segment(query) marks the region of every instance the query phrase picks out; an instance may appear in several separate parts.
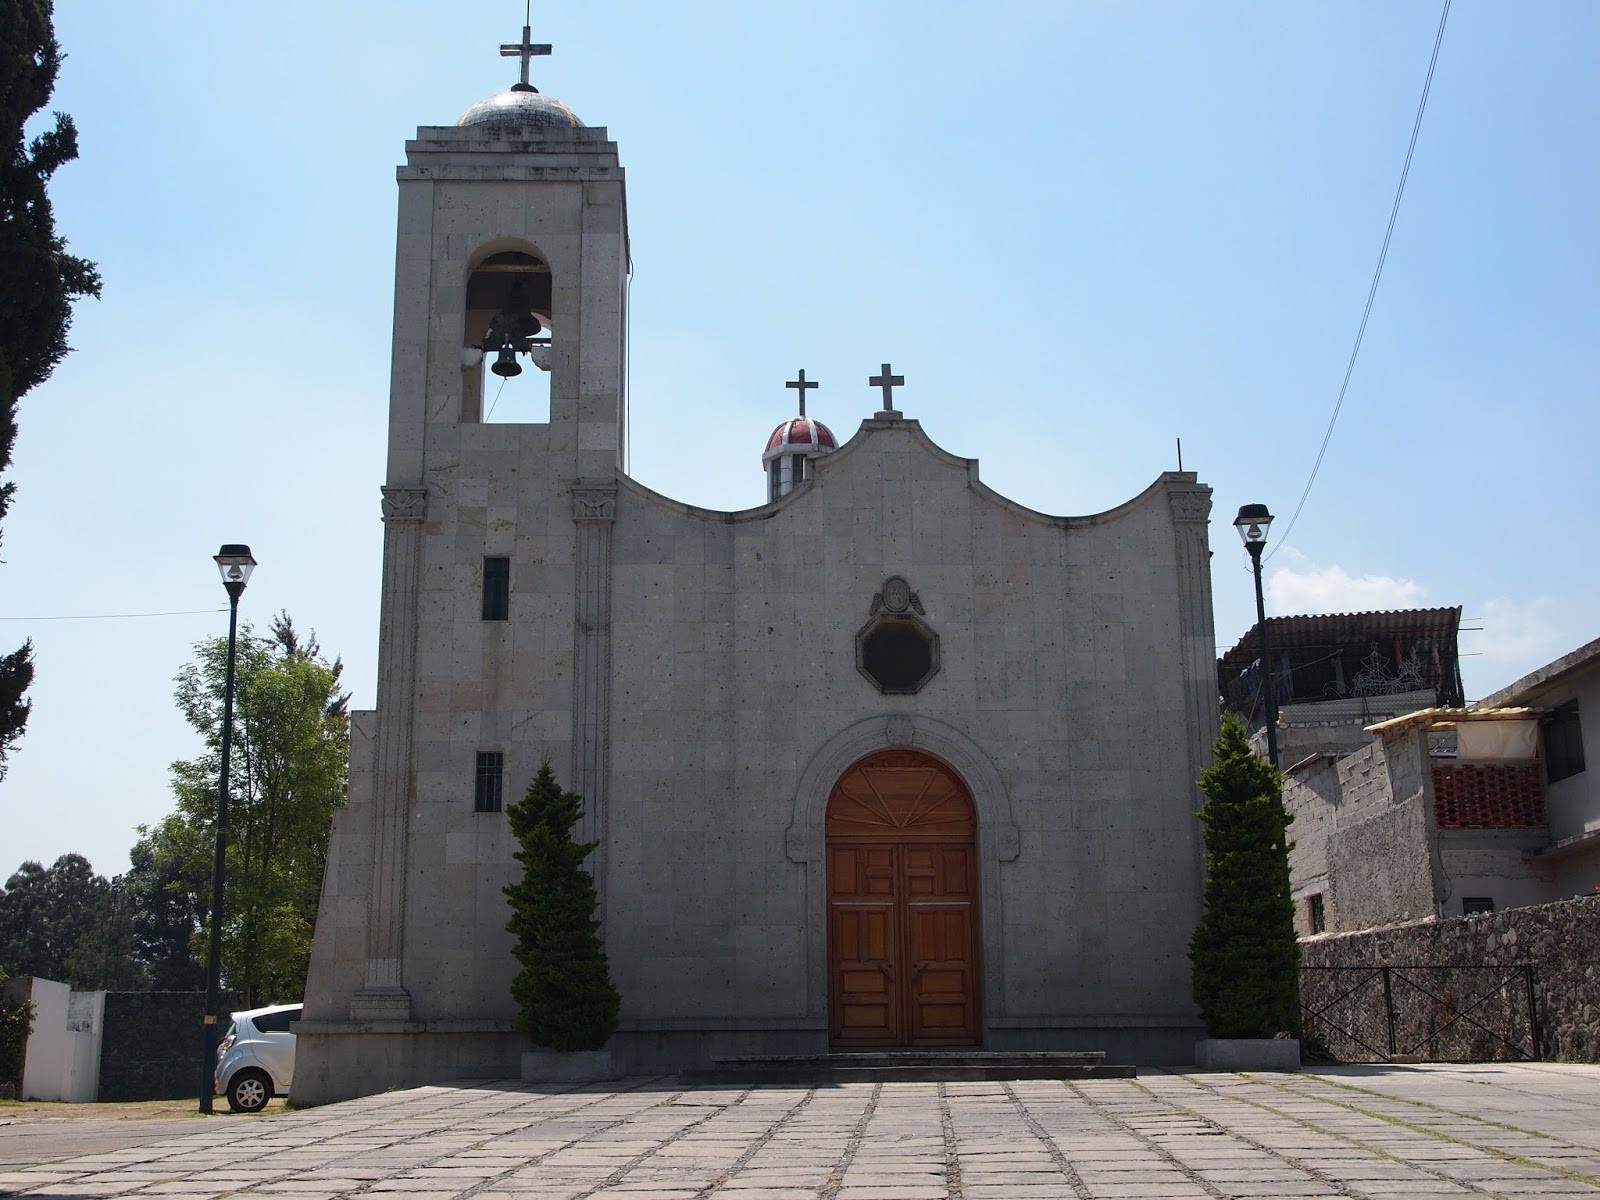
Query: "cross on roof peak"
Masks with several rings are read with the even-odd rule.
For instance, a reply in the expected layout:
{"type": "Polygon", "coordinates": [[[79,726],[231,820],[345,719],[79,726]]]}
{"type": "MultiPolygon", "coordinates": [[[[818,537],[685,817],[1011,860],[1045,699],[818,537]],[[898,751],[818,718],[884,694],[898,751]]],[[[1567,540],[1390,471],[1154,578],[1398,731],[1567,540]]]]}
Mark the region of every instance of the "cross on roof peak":
{"type": "Polygon", "coordinates": [[[806,391],[821,387],[819,382],[806,380],[806,373],[804,369],[799,369],[796,380],[786,382],[785,387],[789,389],[796,389],[799,393],[799,416],[806,417],[806,391]]]}
{"type": "Polygon", "coordinates": [[[525,10],[525,22],[520,43],[502,44],[499,48],[501,57],[518,57],[520,61],[520,80],[510,90],[537,92],[537,88],[532,85],[529,79],[530,62],[533,57],[551,55],[552,49],[551,44],[536,44],[531,41],[531,0],[528,0],[525,10]]]}
{"type": "Polygon", "coordinates": [[[894,405],[893,389],[906,383],[903,375],[893,374],[891,364],[886,362],[881,365],[881,373],[877,376],[869,378],[869,386],[881,389],[883,396],[883,408],[876,416],[897,418],[901,415],[894,405]]]}

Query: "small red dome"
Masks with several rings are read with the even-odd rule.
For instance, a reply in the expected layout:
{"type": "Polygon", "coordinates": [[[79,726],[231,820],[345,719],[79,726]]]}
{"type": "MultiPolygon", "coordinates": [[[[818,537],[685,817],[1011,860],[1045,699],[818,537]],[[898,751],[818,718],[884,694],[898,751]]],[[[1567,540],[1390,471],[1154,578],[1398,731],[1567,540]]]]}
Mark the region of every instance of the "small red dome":
{"type": "Polygon", "coordinates": [[[837,442],[831,430],[820,422],[808,417],[797,417],[781,423],[770,436],[763,457],[763,461],[785,454],[817,454],[837,449],[837,442]]]}

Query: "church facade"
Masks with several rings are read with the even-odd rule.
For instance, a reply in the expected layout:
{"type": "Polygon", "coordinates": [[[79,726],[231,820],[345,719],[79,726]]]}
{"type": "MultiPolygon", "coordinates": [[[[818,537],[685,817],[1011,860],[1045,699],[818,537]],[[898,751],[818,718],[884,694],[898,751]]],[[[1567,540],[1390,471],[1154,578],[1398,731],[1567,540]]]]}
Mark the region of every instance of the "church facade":
{"type": "Polygon", "coordinates": [[[1199,911],[1202,859],[1196,787],[1218,720],[1208,545],[1209,490],[1190,473],[1166,472],[1124,505],[1092,516],[1047,516],[1005,498],[895,406],[891,367],[875,378],[885,398],[845,440],[803,413],[780,424],[763,454],[765,504],[733,513],[696,508],[655,492],[625,474],[628,233],[624,177],[614,142],[524,83],[471,109],[456,126],[420,128],[401,166],[377,709],[354,714],[348,803],[335,820],[299,1037],[294,1099],[308,1104],[431,1080],[515,1076],[524,1040],[514,1029],[505,885],[518,869],[504,813],[548,755],[564,785],[583,794],[607,951],[623,1009],[614,1049],[630,1072],[705,1065],[717,1056],[904,1045],[1106,1050],[1112,1061],[1187,1062],[1201,1027],[1190,995],[1186,943],[1199,911]],[[484,379],[523,362],[550,370],[550,420],[536,425],[483,422],[484,379]]]}

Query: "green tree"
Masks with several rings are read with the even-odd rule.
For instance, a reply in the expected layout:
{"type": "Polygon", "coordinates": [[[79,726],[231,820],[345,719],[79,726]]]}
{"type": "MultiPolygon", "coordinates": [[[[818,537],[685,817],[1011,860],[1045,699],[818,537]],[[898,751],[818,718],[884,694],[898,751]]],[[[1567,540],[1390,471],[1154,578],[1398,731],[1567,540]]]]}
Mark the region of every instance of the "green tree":
{"type": "Polygon", "coordinates": [[[122,877],[115,877],[100,895],[91,919],[85,923],[67,955],[65,980],[74,988],[83,990],[142,991],[149,988],[149,976],[137,953],[137,914],[134,900],[122,877]]]}
{"type": "Polygon", "coordinates": [[[5,969],[0,966],[0,1086],[20,1087],[23,1049],[32,1026],[33,1006],[29,1001],[8,999],[5,994],[5,985],[9,977],[5,969]]]}
{"type": "Polygon", "coordinates": [[[584,808],[582,796],[560,789],[547,758],[522,799],[507,809],[510,828],[520,847],[514,856],[524,868],[523,879],[504,888],[513,914],[506,928],[516,937],[514,953],[521,966],[511,987],[519,1009],[517,1023],[535,1045],[562,1051],[600,1050],[617,1027],[621,1000],[612,984],[595,914],[597,903],[593,882],[581,864],[598,843],[576,843],[572,832],[584,808]]]}
{"type": "Polygon", "coordinates": [[[154,826],[139,826],[139,838],[130,852],[131,868],[121,881],[133,901],[135,956],[147,973],[151,990],[199,990],[205,985],[205,970],[197,949],[197,940],[205,915],[205,902],[208,897],[212,849],[207,840],[208,831],[173,814],[154,826]]]}
{"type": "MultiPolygon", "coordinates": [[[[342,663],[325,661],[315,638],[302,639],[286,614],[279,614],[268,638],[256,639],[247,625],[241,632],[238,648],[223,940],[223,973],[229,987],[251,1004],[298,997],[303,990],[333,813],[343,803],[349,742],[348,695],[340,689],[342,663]]],[[[212,836],[221,741],[227,640],[219,637],[196,645],[196,660],[178,672],[175,694],[180,711],[205,740],[205,754],[171,766],[178,821],[185,827],[165,839],[172,856],[164,866],[178,895],[192,876],[192,848],[212,836]]],[[[200,908],[210,919],[209,878],[200,908]]]]}
{"type": "MultiPolygon", "coordinates": [[[[94,264],[67,253],[65,240],[56,235],[47,186],[56,169],[77,157],[76,129],[69,115],[55,112],[53,125],[29,141],[23,132],[27,121],[47,104],[53,91],[62,56],[53,32],[53,7],[49,0],[0,0],[0,179],[0,477],[9,468],[17,431],[17,400],[46,379],[68,351],[67,337],[75,297],[100,295],[100,280],[94,264]]],[[[0,778],[4,775],[8,756],[24,730],[32,703],[23,698],[34,674],[31,641],[0,659],[0,778]]],[[[15,483],[0,483],[0,522],[13,501],[15,483]]]]}
{"type": "Polygon", "coordinates": [[[104,914],[112,884],[97,874],[84,856],[70,853],[59,857],[48,869],[36,861],[26,861],[9,877],[0,893],[0,964],[13,975],[28,975],[70,983],[69,959],[79,942],[104,914]]]}
{"type": "Polygon", "coordinates": [[[1283,808],[1280,772],[1252,752],[1245,727],[1236,715],[1226,715],[1214,747],[1214,761],[1198,782],[1206,798],[1198,816],[1204,825],[1206,872],[1203,914],[1190,943],[1194,996],[1213,1038],[1260,1038],[1299,1030],[1298,982],[1299,946],[1294,933],[1286,831],[1291,818],[1283,808]]]}

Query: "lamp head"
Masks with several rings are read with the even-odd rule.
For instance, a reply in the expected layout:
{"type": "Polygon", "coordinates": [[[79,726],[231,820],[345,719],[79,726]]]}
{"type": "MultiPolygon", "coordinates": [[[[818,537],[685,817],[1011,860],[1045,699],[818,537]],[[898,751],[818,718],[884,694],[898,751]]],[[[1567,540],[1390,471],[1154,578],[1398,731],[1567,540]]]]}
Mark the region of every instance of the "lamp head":
{"type": "Polygon", "coordinates": [[[1246,548],[1258,553],[1259,547],[1265,544],[1273,517],[1265,504],[1245,504],[1240,507],[1234,524],[1246,548]]]}
{"type": "Polygon", "coordinates": [[[224,585],[232,595],[242,592],[257,564],[252,555],[249,546],[241,544],[225,544],[214,557],[224,585]]]}

